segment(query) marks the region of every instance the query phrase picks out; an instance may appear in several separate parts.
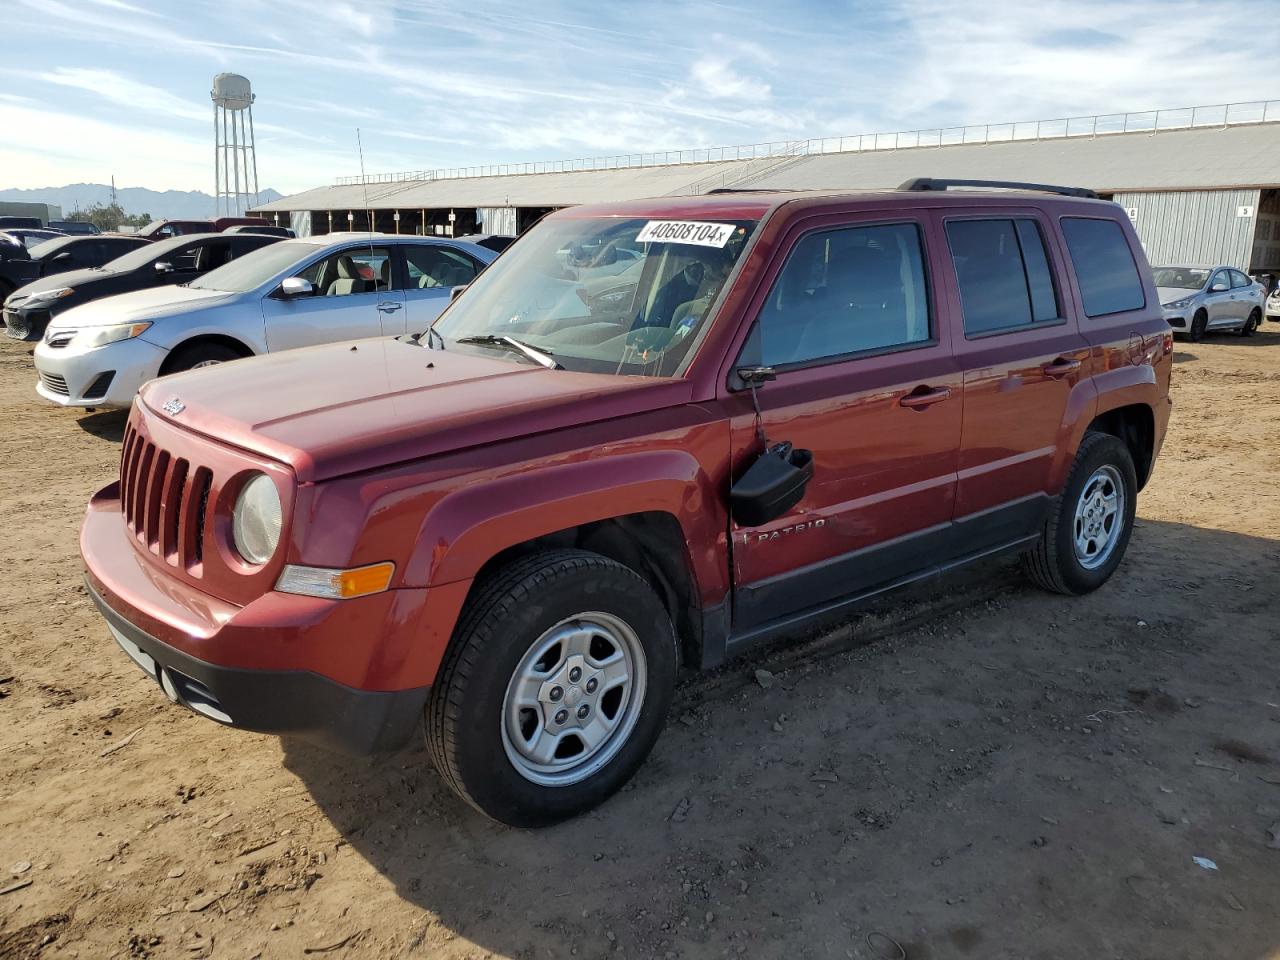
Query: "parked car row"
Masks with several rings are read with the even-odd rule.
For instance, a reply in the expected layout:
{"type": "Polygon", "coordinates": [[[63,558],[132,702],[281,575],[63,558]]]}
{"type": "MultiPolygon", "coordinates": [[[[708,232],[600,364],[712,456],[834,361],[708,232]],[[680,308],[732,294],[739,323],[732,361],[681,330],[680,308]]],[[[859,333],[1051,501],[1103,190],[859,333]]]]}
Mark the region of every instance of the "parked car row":
{"type": "Polygon", "coordinates": [[[1103,585],[1119,566],[1169,421],[1173,337],[1138,239],[1122,208],[1077,189],[989,182],[972,192],[927,179],[879,194],[733,192],[583,207],[550,214],[503,254],[464,241],[352,234],[272,242],[188,283],[94,300],[53,317],[36,353],[41,395],[66,404],[130,405],[118,478],[92,498],[80,536],[89,592],[123,651],[175,702],[222,725],[298,736],[357,754],[396,748],[421,728],[442,779],[487,816],[522,827],[554,823],[603,802],[637,771],[662,730],[680,665],[702,669],[906,583],[998,553],[1020,554],[1031,580],[1051,591],[1078,596],[1103,585]],[[138,383],[186,363],[192,371],[138,383]]]}
{"type": "Polygon", "coordinates": [[[80,278],[59,276],[23,289],[37,291],[23,301],[16,293],[6,305],[6,322],[29,329],[49,323],[35,352],[39,395],[65,406],[128,407],[140,386],[156,376],[250,356],[340,340],[395,335],[426,328],[445,307],[454,288],[469,283],[497,254],[487,248],[458,241],[365,234],[332,235],[291,240],[253,234],[209,234],[178,237],[148,245],[80,278]],[[91,301],[62,313],[55,309],[64,296],[70,305],[91,301]],[[125,289],[133,292],[98,298],[125,289]],[[159,286],[181,280],[182,286],[159,286]]]}
{"type": "Polygon", "coordinates": [[[27,247],[16,241],[0,242],[0,306],[16,291],[39,278],[46,277],[69,270],[97,267],[147,243],[145,239],[120,235],[105,234],[81,237],[55,237],[27,247]]]}
{"type": "Polygon", "coordinates": [[[162,226],[173,221],[161,221],[158,231],[148,234],[96,234],[89,236],[57,236],[22,249],[11,245],[0,245],[0,299],[7,336],[19,339],[38,339],[51,315],[104,295],[152,286],[179,284],[263,244],[264,240],[226,242],[226,236],[270,237],[276,239],[292,236],[292,231],[266,224],[251,226],[241,221],[251,218],[224,218],[219,221],[207,221],[210,230],[219,225],[224,232],[197,236],[184,232],[187,221],[178,229],[167,231],[162,226]],[[46,279],[71,270],[96,270],[103,267],[105,273],[52,283],[46,279]],[[156,247],[155,256],[144,254],[120,264],[113,262],[128,253],[150,245],[156,247]],[[141,266],[167,263],[150,275],[141,266]],[[170,243],[177,237],[186,237],[190,245],[170,243]],[[196,251],[210,245],[211,252],[202,256],[196,251]]]}
{"type": "MultiPolygon", "coordinates": [[[[101,266],[55,274],[34,281],[9,297],[4,308],[5,325],[11,337],[38,340],[52,318],[77,306],[115,294],[187,283],[230,262],[237,257],[279,240],[276,236],[204,234],[178,237],[141,245],[101,266]]],[[[178,291],[167,290],[161,296],[174,298],[178,291]]]]}

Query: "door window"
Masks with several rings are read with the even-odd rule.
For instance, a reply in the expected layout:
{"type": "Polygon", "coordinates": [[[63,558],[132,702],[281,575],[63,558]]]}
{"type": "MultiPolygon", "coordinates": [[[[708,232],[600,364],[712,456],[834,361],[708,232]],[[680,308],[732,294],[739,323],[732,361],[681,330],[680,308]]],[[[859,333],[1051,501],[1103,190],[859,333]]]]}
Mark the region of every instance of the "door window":
{"type": "Polygon", "coordinates": [[[193,250],[195,261],[194,268],[201,274],[230,262],[233,256],[232,245],[229,240],[208,243],[193,250]]]}
{"type": "Polygon", "coordinates": [[[1214,274],[1211,280],[1209,288],[1210,292],[1223,292],[1229,289],[1231,285],[1229,271],[1221,270],[1214,274]]]}
{"type": "Polygon", "coordinates": [[[1242,272],[1235,270],[1230,271],[1232,289],[1248,287],[1252,285],[1252,281],[1242,272]]]}
{"type": "Polygon", "coordinates": [[[336,296],[377,292],[390,289],[391,262],[391,250],[384,246],[362,246],[341,251],[314,263],[296,275],[311,282],[317,295],[336,296]]]}
{"type": "Polygon", "coordinates": [[[914,222],[845,228],[808,234],[797,242],[772,288],[757,323],[762,363],[776,367],[862,352],[900,347],[929,341],[931,327],[920,231],[914,222]]]}
{"type": "Polygon", "coordinates": [[[1086,316],[1093,317],[1139,309],[1145,305],[1145,294],[1131,250],[1119,223],[1106,219],[1064,217],[1060,222],[1074,268],[1086,316]]]}
{"type": "Polygon", "coordinates": [[[450,288],[470,283],[478,271],[474,262],[464,254],[443,246],[416,244],[409,244],[404,247],[409,289],[422,288],[450,288]]]}
{"type": "Polygon", "coordinates": [[[955,220],[947,222],[946,229],[962,301],[963,325],[967,337],[1029,326],[1034,323],[1056,321],[1060,316],[1049,261],[1038,225],[1031,219],[990,219],[986,220],[955,220]]]}

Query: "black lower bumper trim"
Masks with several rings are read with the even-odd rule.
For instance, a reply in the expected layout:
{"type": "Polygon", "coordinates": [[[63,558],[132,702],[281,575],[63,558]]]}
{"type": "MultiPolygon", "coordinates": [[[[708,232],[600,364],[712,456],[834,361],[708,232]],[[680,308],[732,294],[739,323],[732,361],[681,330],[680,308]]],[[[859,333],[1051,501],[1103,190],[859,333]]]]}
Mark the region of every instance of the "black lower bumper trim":
{"type": "Polygon", "coordinates": [[[161,681],[161,668],[171,672],[169,685],[161,684],[166,694],[199,714],[234,727],[259,732],[297,737],[344,754],[361,755],[398,749],[407,742],[419,725],[430,687],[387,692],[357,690],[310,671],[255,670],[220,666],[196,659],[147,634],[110,607],[86,579],[89,595],[115,632],[157,664],[154,680],[161,681]]]}

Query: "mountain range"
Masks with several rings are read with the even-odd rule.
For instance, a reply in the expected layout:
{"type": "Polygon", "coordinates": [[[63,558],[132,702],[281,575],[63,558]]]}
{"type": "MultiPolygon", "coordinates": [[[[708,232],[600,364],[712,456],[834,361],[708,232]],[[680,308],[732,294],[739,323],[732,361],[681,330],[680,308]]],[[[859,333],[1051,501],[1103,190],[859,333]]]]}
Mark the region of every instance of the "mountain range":
{"type": "MultiPolygon", "coordinates": [[[[215,197],[200,191],[156,191],[140,187],[116,188],[117,201],[127,214],[150,214],[153,219],[201,219],[213,217],[215,209],[215,197]]],[[[27,189],[12,188],[0,189],[0,201],[41,202],[60,205],[64,217],[76,210],[111,203],[111,185],[94,183],[77,183],[58,187],[27,189]]],[[[283,194],[268,188],[259,192],[260,203],[266,203],[280,198],[283,194]]]]}

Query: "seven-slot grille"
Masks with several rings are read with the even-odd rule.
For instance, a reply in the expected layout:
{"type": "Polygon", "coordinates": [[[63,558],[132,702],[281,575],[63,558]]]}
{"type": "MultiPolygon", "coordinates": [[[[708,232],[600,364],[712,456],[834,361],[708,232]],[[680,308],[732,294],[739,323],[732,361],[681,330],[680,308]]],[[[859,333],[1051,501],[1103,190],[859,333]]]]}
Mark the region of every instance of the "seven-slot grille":
{"type": "Polygon", "coordinates": [[[212,476],[210,468],[190,464],[186,459],[172,456],[136,431],[130,423],[123,440],[120,478],[122,508],[126,525],[139,544],[172,565],[181,567],[198,578],[202,571],[204,533],[212,476]]]}

